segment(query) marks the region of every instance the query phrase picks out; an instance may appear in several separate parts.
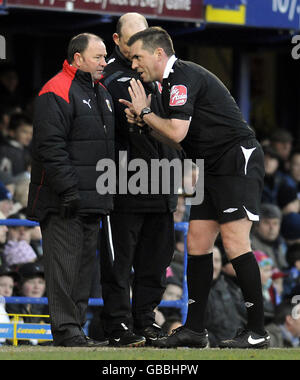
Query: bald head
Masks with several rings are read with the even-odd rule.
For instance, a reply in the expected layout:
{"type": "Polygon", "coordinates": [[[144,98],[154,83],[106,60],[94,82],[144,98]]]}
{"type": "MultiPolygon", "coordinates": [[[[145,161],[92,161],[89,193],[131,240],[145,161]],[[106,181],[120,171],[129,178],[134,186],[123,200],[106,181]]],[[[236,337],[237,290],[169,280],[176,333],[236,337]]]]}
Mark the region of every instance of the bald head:
{"type": "Polygon", "coordinates": [[[130,51],[127,45],[128,40],[136,33],[146,29],[148,25],[147,21],[144,16],[138,13],[127,13],[120,17],[117,24],[116,29],[116,33],[114,33],[113,38],[115,44],[119,46],[121,52],[128,60],[130,57],[130,51]]]}

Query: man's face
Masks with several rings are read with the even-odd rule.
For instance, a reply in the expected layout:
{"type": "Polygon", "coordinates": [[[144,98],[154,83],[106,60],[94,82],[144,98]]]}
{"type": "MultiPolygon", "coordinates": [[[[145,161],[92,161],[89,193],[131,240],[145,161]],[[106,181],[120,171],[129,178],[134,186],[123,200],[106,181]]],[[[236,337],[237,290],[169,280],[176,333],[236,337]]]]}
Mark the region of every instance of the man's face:
{"type": "Polygon", "coordinates": [[[3,275],[5,276],[0,276],[0,296],[9,297],[11,297],[13,293],[14,283],[13,279],[11,276],[7,276],[3,275]]]}
{"type": "Polygon", "coordinates": [[[7,218],[8,216],[11,211],[13,207],[13,203],[12,200],[6,199],[2,201],[0,201],[0,210],[7,218]]]}
{"type": "Polygon", "coordinates": [[[264,158],[264,163],[266,175],[272,175],[275,173],[279,166],[279,162],[278,159],[274,158],[267,154],[266,154],[264,158]]]}
{"type": "Polygon", "coordinates": [[[257,227],[257,230],[260,236],[265,240],[270,242],[274,241],[278,238],[280,229],[280,224],[281,224],[280,220],[276,218],[271,218],[273,219],[261,219],[257,227]]]}
{"type": "Polygon", "coordinates": [[[45,280],[41,277],[37,276],[37,277],[32,278],[25,281],[22,287],[22,294],[26,297],[37,297],[39,298],[44,296],[46,286],[45,285],[45,280]]]}
{"type": "Polygon", "coordinates": [[[13,93],[16,89],[18,85],[19,81],[18,74],[14,71],[9,71],[4,73],[1,75],[0,80],[8,90],[11,93],[13,93]]]}
{"type": "Polygon", "coordinates": [[[300,154],[295,154],[292,159],[290,169],[292,177],[298,182],[300,182],[300,154]]]}
{"type": "Polygon", "coordinates": [[[113,36],[114,41],[119,47],[120,51],[124,57],[126,57],[129,61],[131,57],[130,54],[130,48],[127,44],[132,35],[133,35],[147,28],[143,25],[135,25],[131,27],[125,27],[127,26],[122,27],[121,33],[119,36],[116,32],[113,36]]]}
{"type": "Polygon", "coordinates": [[[104,69],[107,64],[105,59],[107,55],[105,44],[100,40],[92,37],[89,41],[88,46],[84,52],[80,54],[80,58],[78,67],[83,71],[91,73],[92,77],[94,81],[100,80],[104,69]]]}
{"type": "Polygon", "coordinates": [[[17,129],[14,133],[14,137],[18,142],[24,146],[29,146],[30,142],[31,143],[33,132],[33,126],[31,125],[24,124],[20,126],[17,129]]]}
{"type": "Polygon", "coordinates": [[[150,82],[155,81],[160,79],[156,73],[156,57],[155,53],[151,53],[148,51],[142,48],[142,41],[138,39],[130,48],[130,54],[132,61],[132,69],[137,70],[141,75],[141,79],[145,82],[150,82]]]}
{"type": "Polygon", "coordinates": [[[260,269],[261,281],[262,285],[267,285],[268,281],[271,279],[272,275],[272,266],[270,265],[266,265],[262,267],[260,267],[260,269]]]}
{"type": "Polygon", "coordinates": [[[274,148],[279,155],[283,160],[287,160],[288,159],[292,149],[292,143],[290,142],[274,142],[273,145],[274,148]]]}
{"type": "Polygon", "coordinates": [[[128,45],[127,44],[128,40],[124,35],[120,35],[122,36],[118,38],[118,44],[120,51],[123,55],[125,57],[128,59],[130,59],[130,49],[128,45]]]}
{"type": "Polygon", "coordinates": [[[0,244],[2,244],[6,243],[8,228],[9,227],[2,225],[4,226],[0,226],[0,244]]]}

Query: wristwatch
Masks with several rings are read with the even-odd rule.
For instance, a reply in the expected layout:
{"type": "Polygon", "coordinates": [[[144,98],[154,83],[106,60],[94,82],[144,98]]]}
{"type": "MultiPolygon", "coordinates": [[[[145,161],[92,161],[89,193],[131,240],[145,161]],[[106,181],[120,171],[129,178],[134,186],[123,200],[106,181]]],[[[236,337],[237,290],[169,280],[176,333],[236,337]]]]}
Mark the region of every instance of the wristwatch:
{"type": "Polygon", "coordinates": [[[153,112],[150,107],[146,107],[144,108],[143,108],[139,116],[142,120],[145,115],[153,112]]]}

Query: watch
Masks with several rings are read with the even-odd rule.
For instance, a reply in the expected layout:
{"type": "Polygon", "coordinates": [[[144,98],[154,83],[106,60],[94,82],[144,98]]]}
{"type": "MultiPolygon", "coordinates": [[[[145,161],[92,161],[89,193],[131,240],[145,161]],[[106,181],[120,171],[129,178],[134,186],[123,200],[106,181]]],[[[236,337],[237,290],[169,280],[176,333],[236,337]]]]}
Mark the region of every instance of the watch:
{"type": "Polygon", "coordinates": [[[144,108],[143,108],[139,116],[142,120],[145,115],[153,112],[150,107],[146,107],[144,108]]]}

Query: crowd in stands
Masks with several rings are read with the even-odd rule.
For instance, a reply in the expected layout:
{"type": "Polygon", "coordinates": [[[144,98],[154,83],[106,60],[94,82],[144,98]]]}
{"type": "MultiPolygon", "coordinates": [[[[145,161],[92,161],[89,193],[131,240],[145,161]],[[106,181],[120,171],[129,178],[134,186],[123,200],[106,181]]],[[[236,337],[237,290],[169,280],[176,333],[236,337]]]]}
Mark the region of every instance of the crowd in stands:
{"type": "MultiPolygon", "coordinates": [[[[263,191],[260,222],[254,223],[251,238],[252,247],[260,269],[265,309],[265,321],[271,336],[271,347],[298,347],[300,333],[300,149],[287,130],[277,130],[268,139],[261,142],[265,153],[265,182],[263,191]]],[[[25,219],[30,176],[30,147],[33,129],[32,120],[32,103],[23,101],[18,92],[19,79],[16,71],[12,65],[5,64],[0,67],[0,219],[25,219]]],[[[48,315],[47,305],[29,304],[5,304],[5,297],[17,296],[32,297],[42,297],[47,295],[45,284],[43,266],[43,254],[40,228],[36,227],[0,225],[0,323],[9,322],[9,313],[48,315]]],[[[245,327],[247,315],[241,291],[237,282],[233,267],[226,257],[222,243],[219,239],[214,249],[214,278],[207,309],[206,322],[211,347],[216,347],[219,341],[233,336],[237,329],[245,327]]],[[[162,300],[180,300],[183,293],[184,241],[182,232],[176,231],[176,245],[173,260],[167,271],[167,287],[162,300]]],[[[156,322],[168,333],[182,324],[182,317],[179,308],[159,307],[156,311],[156,322]]],[[[188,222],[189,209],[185,204],[184,196],[179,196],[177,211],[174,215],[174,222],[188,222]]],[[[91,294],[92,298],[101,297],[99,270],[94,273],[95,280],[91,294]]],[[[47,318],[34,319],[34,323],[47,322],[47,318]]],[[[23,322],[32,322],[31,317],[25,317],[23,322]]],[[[5,343],[5,339],[0,340],[0,345],[5,343]]],[[[92,327],[89,335],[93,336],[92,327]]]]}

